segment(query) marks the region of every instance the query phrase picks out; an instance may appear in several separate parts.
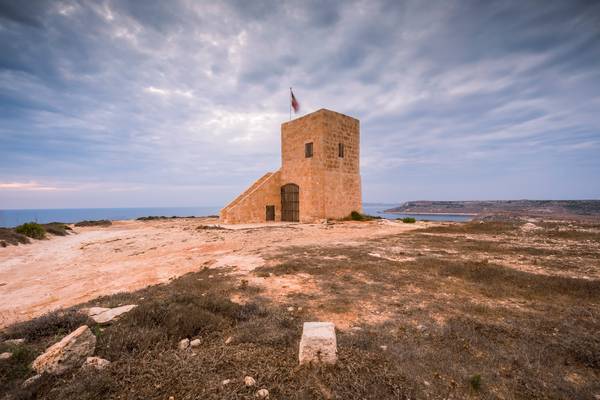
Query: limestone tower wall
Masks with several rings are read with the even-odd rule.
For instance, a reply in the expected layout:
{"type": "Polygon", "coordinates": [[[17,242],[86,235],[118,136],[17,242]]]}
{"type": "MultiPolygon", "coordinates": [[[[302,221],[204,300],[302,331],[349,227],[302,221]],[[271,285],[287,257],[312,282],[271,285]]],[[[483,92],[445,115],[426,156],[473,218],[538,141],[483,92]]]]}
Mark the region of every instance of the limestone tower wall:
{"type": "Polygon", "coordinates": [[[281,184],[294,183],[299,186],[300,204],[300,222],[308,222],[328,218],[342,218],[349,215],[352,210],[362,212],[361,182],[359,161],[360,157],[360,127],[357,119],[324,109],[283,124],[281,134],[282,157],[281,184]],[[312,156],[308,156],[306,146],[312,142],[312,156]]]}
{"type": "Polygon", "coordinates": [[[271,221],[288,221],[313,222],[325,219],[338,219],[346,217],[353,211],[362,212],[361,182],[359,161],[360,157],[360,127],[357,119],[326,109],[325,108],[283,124],[281,128],[281,147],[282,167],[279,171],[267,173],[220,211],[221,221],[225,223],[251,223],[271,221]]]}

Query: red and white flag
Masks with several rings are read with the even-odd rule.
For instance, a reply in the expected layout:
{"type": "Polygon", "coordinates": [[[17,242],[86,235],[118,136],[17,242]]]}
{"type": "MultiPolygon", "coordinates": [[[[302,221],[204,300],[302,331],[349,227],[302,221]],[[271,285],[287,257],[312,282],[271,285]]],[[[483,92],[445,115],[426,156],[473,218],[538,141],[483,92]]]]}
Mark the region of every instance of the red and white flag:
{"type": "Polygon", "coordinates": [[[300,110],[300,104],[295,97],[291,88],[290,89],[290,96],[291,106],[293,109],[295,114],[296,113],[300,110]]]}

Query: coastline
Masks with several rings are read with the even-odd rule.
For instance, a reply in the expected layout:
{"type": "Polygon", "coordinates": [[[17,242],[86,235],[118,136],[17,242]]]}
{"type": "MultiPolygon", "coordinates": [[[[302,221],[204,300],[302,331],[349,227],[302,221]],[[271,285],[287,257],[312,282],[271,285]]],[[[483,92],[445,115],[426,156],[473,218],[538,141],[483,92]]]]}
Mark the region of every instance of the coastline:
{"type": "Polygon", "coordinates": [[[396,214],[417,215],[430,215],[451,216],[476,216],[480,214],[476,213],[453,213],[431,212],[415,212],[393,211],[384,211],[384,213],[391,214],[396,214]]]}

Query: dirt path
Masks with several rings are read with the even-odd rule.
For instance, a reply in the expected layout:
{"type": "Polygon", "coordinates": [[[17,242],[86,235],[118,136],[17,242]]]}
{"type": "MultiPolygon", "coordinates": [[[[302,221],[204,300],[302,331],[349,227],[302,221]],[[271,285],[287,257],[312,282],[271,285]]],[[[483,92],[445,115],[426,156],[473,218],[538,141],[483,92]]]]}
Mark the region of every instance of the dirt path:
{"type": "Polygon", "coordinates": [[[314,224],[227,225],[226,229],[197,229],[202,225],[217,224],[217,219],[177,219],[150,221],[119,221],[107,228],[74,228],[74,234],[64,237],[56,237],[26,245],[12,246],[0,249],[0,327],[37,316],[54,309],[81,303],[102,295],[134,290],[150,285],[165,282],[174,277],[208,266],[212,268],[234,266],[242,273],[263,265],[265,258],[282,247],[297,245],[326,244],[361,242],[370,238],[402,232],[425,226],[425,223],[405,224],[387,221],[337,223],[332,225],[314,224]]]}

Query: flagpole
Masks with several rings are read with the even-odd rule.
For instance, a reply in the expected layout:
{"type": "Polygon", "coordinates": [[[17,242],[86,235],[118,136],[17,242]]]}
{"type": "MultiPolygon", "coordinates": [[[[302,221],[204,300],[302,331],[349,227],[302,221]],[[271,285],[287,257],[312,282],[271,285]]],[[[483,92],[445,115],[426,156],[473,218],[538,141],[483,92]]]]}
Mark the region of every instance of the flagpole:
{"type": "Polygon", "coordinates": [[[289,119],[291,122],[292,99],[292,87],[290,87],[290,91],[289,106],[289,111],[290,115],[289,119]]]}

